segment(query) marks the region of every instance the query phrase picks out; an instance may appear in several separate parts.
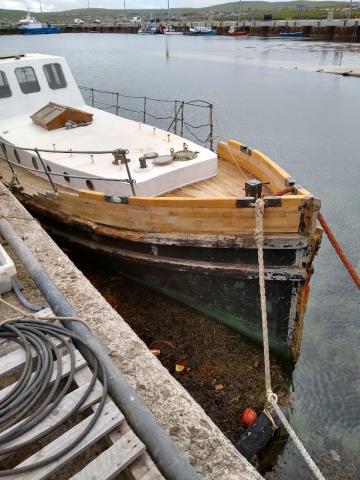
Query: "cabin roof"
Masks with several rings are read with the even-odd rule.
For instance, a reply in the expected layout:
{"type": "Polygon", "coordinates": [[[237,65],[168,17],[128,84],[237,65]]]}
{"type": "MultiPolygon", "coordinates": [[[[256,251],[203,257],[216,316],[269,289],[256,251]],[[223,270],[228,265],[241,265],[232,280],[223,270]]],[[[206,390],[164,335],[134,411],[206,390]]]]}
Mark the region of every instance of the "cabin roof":
{"type": "Polygon", "coordinates": [[[36,53],[36,54],[16,52],[0,52],[0,64],[19,61],[24,60],[28,61],[49,58],[53,59],[56,58],[63,58],[58,56],[45,54],[40,54],[36,53]]]}
{"type": "Polygon", "coordinates": [[[5,59],[21,57],[24,57],[25,55],[25,53],[13,52],[0,52],[0,60],[5,59]]]}
{"type": "MultiPolygon", "coordinates": [[[[122,148],[129,149],[128,158],[131,160],[129,166],[132,176],[137,182],[136,188],[138,192],[150,196],[157,195],[200,179],[216,175],[217,156],[214,152],[176,135],[154,127],[116,116],[110,113],[82,104],[73,106],[93,114],[94,118],[93,123],[87,126],[70,129],[61,128],[49,131],[33,123],[28,115],[19,116],[0,121],[0,133],[6,129],[6,134],[2,135],[7,141],[17,146],[22,147],[56,150],[93,151],[103,150],[110,151],[122,148]],[[148,161],[149,168],[143,170],[139,168],[139,158],[147,153],[155,152],[161,155],[169,155],[171,147],[176,151],[182,150],[184,141],[190,150],[199,152],[198,157],[190,161],[176,161],[168,165],[151,167],[152,161],[148,161]],[[167,179],[168,175],[177,177],[171,181],[167,179]],[[141,187],[142,183],[146,184],[143,191],[141,187]]],[[[43,153],[43,157],[54,166],[56,165],[63,171],[71,171],[99,177],[119,179],[127,176],[124,166],[117,166],[112,163],[114,158],[111,154],[99,155],[95,154],[93,160],[89,154],[79,154],[43,153]]]]}

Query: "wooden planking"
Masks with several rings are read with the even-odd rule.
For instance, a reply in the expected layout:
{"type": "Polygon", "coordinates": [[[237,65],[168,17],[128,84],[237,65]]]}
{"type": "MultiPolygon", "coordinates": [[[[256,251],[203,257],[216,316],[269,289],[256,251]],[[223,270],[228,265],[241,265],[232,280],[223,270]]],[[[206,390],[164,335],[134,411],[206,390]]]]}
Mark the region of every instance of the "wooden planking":
{"type": "MultiPolygon", "coordinates": [[[[111,400],[107,400],[103,410],[98,420],[90,431],[83,440],[79,443],[69,452],[57,460],[38,469],[18,476],[16,480],[38,480],[48,478],[63,465],[69,462],[110,432],[120,424],[124,419],[123,415],[111,400]]],[[[81,422],[50,443],[20,464],[19,467],[30,465],[47,458],[66,446],[81,433],[91,420],[94,413],[81,422]]]]}
{"type": "MultiPolygon", "coordinates": [[[[1,448],[8,448],[22,443],[45,431],[56,424],[64,418],[68,413],[79,401],[89,385],[89,383],[81,386],[64,397],[54,410],[39,423],[30,430],[15,439],[5,443],[2,443],[1,448]]],[[[80,407],[79,411],[83,411],[90,406],[99,401],[102,395],[103,389],[99,381],[97,381],[93,389],[80,407]]],[[[10,427],[1,434],[5,434],[13,429],[15,427],[10,427]]],[[[7,454],[0,457],[1,460],[12,454],[7,454]]]]}
{"type": "MultiPolygon", "coordinates": [[[[218,156],[230,162],[235,162],[246,171],[251,172],[251,174],[263,181],[270,182],[269,187],[272,193],[274,193],[285,188],[285,179],[291,176],[285,170],[263,153],[255,149],[251,150],[251,155],[241,151],[241,144],[233,140],[226,142],[219,142],[218,147],[218,156]]],[[[298,193],[302,195],[311,195],[305,188],[299,188],[298,193]]]]}
{"type": "MultiPolygon", "coordinates": [[[[62,378],[69,374],[71,366],[70,358],[69,354],[62,357],[62,367],[61,376],[62,378]]],[[[75,357],[75,370],[82,368],[86,363],[85,359],[82,356],[76,349],[74,353],[75,357]]],[[[9,385],[4,388],[0,390],[0,402],[8,395],[11,390],[15,388],[17,381],[11,385],[9,385]]],[[[54,369],[50,381],[50,383],[54,382],[57,374],[57,360],[54,363],[54,369]]],[[[32,377],[36,374],[33,372],[32,377]]]]}
{"type": "Polygon", "coordinates": [[[80,472],[72,477],[72,480],[97,480],[99,477],[99,472],[101,472],[101,480],[108,480],[113,478],[122,471],[145,451],[145,447],[135,435],[133,432],[129,431],[110,447],[91,462],[80,472]]]}
{"type": "MultiPolygon", "coordinates": [[[[124,421],[124,416],[109,398],[100,417],[91,431],[73,450],[50,464],[35,470],[21,474],[16,474],[4,478],[20,480],[27,480],[51,478],[53,474],[61,468],[74,468],[72,462],[78,456],[105,436],[113,442],[112,446],[99,455],[78,473],[74,475],[72,479],[97,479],[101,471],[101,478],[110,479],[118,475],[135,480],[164,480],[160,473],[146,451],[146,447],[129,428],[124,421]]],[[[77,364],[79,359],[83,361],[83,367],[75,371],[74,380],[79,386],[63,398],[54,411],[31,429],[15,440],[10,440],[2,446],[6,448],[10,448],[25,442],[59,423],[77,403],[87,389],[92,378],[92,374],[86,363],[77,350],[74,351],[77,364]]],[[[35,463],[52,455],[76,438],[93,416],[91,415],[83,421],[25,460],[13,469],[35,463]]],[[[101,383],[97,380],[92,390],[79,411],[83,411],[90,407],[96,412],[98,402],[101,398],[103,390],[101,383]]],[[[18,365],[24,361],[24,356],[18,347],[15,352],[6,356],[6,366],[12,362],[18,365]]],[[[68,355],[65,355],[62,376],[68,373],[69,369],[68,355]]],[[[0,461],[12,455],[7,454],[0,457],[0,461]]],[[[4,389],[1,393],[12,388],[15,384],[4,389]]],[[[10,368],[5,367],[4,373],[9,372],[10,368]]],[[[5,434],[15,427],[10,427],[5,434]]],[[[56,375],[52,374],[52,382],[56,375]]]]}
{"type": "Polygon", "coordinates": [[[144,453],[130,465],[126,471],[126,476],[127,480],[166,480],[159,471],[152,460],[148,453],[144,453]]]}
{"type": "MultiPolygon", "coordinates": [[[[152,460],[148,453],[145,451],[125,470],[124,474],[128,480],[165,480],[152,460]]],[[[109,437],[112,442],[115,443],[121,439],[125,435],[129,432],[132,432],[127,424],[124,422],[118,427],[109,433],[109,437]]],[[[87,367],[76,372],[74,378],[76,383],[80,384],[83,382],[87,382],[90,380],[91,372],[87,367]]]]}
{"type": "MultiPolygon", "coordinates": [[[[151,233],[174,232],[222,234],[227,233],[240,234],[253,233],[255,225],[255,213],[253,208],[229,208],[207,207],[197,208],[193,205],[186,206],[175,204],[171,207],[126,205],[104,203],[101,209],[102,204],[98,201],[82,200],[75,196],[61,192],[58,197],[48,198],[36,197],[34,203],[35,207],[56,212],[63,217],[68,217],[69,221],[74,218],[82,222],[94,222],[100,225],[106,225],[127,230],[144,231],[151,233]]],[[[296,233],[299,229],[301,198],[296,197],[292,198],[284,198],[284,208],[266,208],[264,221],[265,231],[269,233],[296,233]]]]}
{"type": "MultiPolygon", "coordinates": [[[[218,170],[217,175],[209,179],[201,181],[173,190],[165,195],[167,196],[176,197],[241,197],[245,195],[244,191],[245,187],[245,181],[255,177],[250,172],[246,171],[239,165],[235,162],[230,162],[225,160],[219,159],[218,164],[218,170]]],[[[271,193],[266,187],[264,193],[269,194],[271,193]]]]}
{"type": "MultiPolygon", "coordinates": [[[[26,354],[24,349],[19,346],[15,350],[2,357],[1,356],[0,371],[0,377],[5,374],[11,373],[13,371],[24,364],[26,360],[26,354]]],[[[57,346],[62,344],[61,340],[55,337],[51,337],[52,342],[57,346]]],[[[31,353],[33,359],[37,355],[33,347],[30,347],[31,353]]]]}

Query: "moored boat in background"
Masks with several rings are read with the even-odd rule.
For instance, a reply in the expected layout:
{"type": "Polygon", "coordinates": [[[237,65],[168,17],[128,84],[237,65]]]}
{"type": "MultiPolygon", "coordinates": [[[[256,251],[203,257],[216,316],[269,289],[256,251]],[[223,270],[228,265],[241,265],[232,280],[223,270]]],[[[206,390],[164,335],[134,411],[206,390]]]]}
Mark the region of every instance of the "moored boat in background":
{"type": "Polygon", "coordinates": [[[24,35],[45,34],[51,34],[60,33],[60,28],[57,26],[52,26],[48,23],[44,25],[36,20],[35,18],[30,15],[29,11],[25,19],[21,19],[18,23],[18,29],[19,33],[24,35]]]}
{"type": "Polygon", "coordinates": [[[4,87],[0,91],[0,175],[26,207],[34,213],[53,234],[99,254],[118,272],[210,315],[257,341],[261,341],[261,324],[256,243],[254,239],[255,220],[254,201],[261,195],[265,201],[264,231],[265,235],[265,272],[270,342],[273,349],[296,359],[299,353],[313,260],[321,241],[321,232],[316,221],[320,203],[310,192],[298,185],[283,169],[261,152],[231,140],[219,142],[217,153],[172,133],[114,115],[85,104],[65,59],[48,55],[28,54],[0,58],[0,68],[4,87]]]}
{"type": "Polygon", "coordinates": [[[162,34],[164,33],[161,27],[157,27],[156,25],[151,24],[149,25],[145,25],[141,27],[138,31],[138,34],[162,34]]]}
{"type": "Polygon", "coordinates": [[[301,37],[303,36],[303,32],[301,31],[283,31],[282,33],[281,31],[279,35],[282,37],[288,37],[293,38],[301,37]]]}
{"type": "Polygon", "coordinates": [[[184,35],[190,35],[197,36],[195,35],[201,36],[216,35],[217,33],[218,32],[210,27],[196,25],[198,26],[189,27],[189,29],[184,31],[184,35]]]}
{"type": "Polygon", "coordinates": [[[230,28],[226,34],[225,34],[226,36],[237,37],[244,37],[249,36],[249,32],[246,31],[242,29],[239,28],[241,27],[230,27],[230,28]]]}

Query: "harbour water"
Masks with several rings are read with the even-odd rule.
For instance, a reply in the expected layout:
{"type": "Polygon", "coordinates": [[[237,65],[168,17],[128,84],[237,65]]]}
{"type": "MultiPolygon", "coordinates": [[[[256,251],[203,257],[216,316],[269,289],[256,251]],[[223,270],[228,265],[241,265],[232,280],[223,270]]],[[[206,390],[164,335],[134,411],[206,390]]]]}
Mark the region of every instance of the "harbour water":
{"type": "MultiPolygon", "coordinates": [[[[276,39],[228,38],[223,37],[205,38],[123,35],[119,34],[64,34],[45,37],[1,36],[0,49],[65,55],[79,84],[134,95],[145,95],[162,98],[193,99],[202,98],[214,103],[215,117],[215,134],[220,138],[234,138],[265,152],[291,173],[295,179],[322,199],[322,210],[338,239],[359,270],[360,264],[358,241],[360,236],[359,195],[360,173],[359,162],[360,140],[359,118],[360,104],[360,79],[316,72],[325,65],[360,67],[360,45],[276,39]],[[166,57],[166,40],[170,56],[166,57]]],[[[359,413],[360,400],[359,299],[358,292],[325,237],[316,264],[304,330],[301,355],[293,374],[293,391],[291,397],[291,422],[315,458],[327,451],[329,458],[321,460],[333,465],[333,478],[360,478],[359,459],[360,432],[359,413]]],[[[310,475],[289,441],[274,470],[275,479],[311,479],[310,475]]]]}

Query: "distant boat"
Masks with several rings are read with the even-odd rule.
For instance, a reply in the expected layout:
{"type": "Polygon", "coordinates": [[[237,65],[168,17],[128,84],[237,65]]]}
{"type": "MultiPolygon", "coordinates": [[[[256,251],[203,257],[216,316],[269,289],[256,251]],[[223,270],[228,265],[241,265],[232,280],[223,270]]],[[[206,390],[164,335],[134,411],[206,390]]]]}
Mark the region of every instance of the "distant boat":
{"type": "Polygon", "coordinates": [[[200,26],[196,26],[194,27],[190,27],[189,30],[185,31],[184,34],[185,35],[215,35],[217,34],[216,30],[214,30],[210,27],[200,26]]]}
{"type": "Polygon", "coordinates": [[[57,26],[51,26],[50,24],[44,25],[36,20],[35,18],[30,15],[29,11],[25,19],[21,19],[18,24],[18,30],[20,34],[28,35],[41,34],[49,34],[60,33],[60,28],[57,26]]]}
{"type": "Polygon", "coordinates": [[[163,33],[167,35],[181,35],[184,33],[181,31],[174,30],[172,25],[167,25],[163,33]]]}
{"type": "Polygon", "coordinates": [[[249,33],[243,30],[239,30],[240,27],[230,27],[229,31],[224,35],[228,36],[237,37],[241,37],[248,36],[249,34],[249,33]]]}
{"type": "Polygon", "coordinates": [[[301,37],[303,36],[303,32],[301,31],[292,32],[284,31],[285,32],[280,32],[280,36],[283,37],[301,37]]]}
{"type": "Polygon", "coordinates": [[[164,33],[162,29],[158,29],[155,25],[147,25],[149,26],[145,26],[141,27],[138,31],[138,34],[160,34],[164,33]]]}

